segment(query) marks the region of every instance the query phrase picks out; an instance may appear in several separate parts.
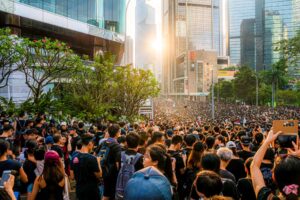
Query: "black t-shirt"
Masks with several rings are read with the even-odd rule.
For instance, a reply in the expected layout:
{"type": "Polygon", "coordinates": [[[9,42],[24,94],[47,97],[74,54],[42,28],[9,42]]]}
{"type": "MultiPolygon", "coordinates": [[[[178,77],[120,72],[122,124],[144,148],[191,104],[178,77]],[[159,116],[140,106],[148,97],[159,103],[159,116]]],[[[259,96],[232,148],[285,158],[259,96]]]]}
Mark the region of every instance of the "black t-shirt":
{"type": "Polygon", "coordinates": [[[254,153],[252,152],[247,151],[243,150],[239,151],[237,153],[240,158],[243,159],[244,162],[249,158],[254,156],[254,153]]]}
{"type": "Polygon", "coordinates": [[[77,142],[80,140],[80,136],[79,135],[76,137],[72,137],[71,141],[71,145],[72,149],[71,152],[72,154],[76,149],[77,142]]]}
{"type": "Polygon", "coordinates": [[[219,173],[222,178],[224,178],[232,180],[234,182],[236,182],[236,180],[233,174],[227,170],[220,169],[219,173]]]}
{"type": "Polygon", "coordinates": [[[252,180],[249,178],[243,178],[239,180],[237,184],[237,187],[240,195],[240,199],[243,200],[252,200],[256,199],[255,192],[252,184],[252,180]]]}
{"type": "Polygon", "coordinates": [[[246,174],[243,162],[243,160],[239,159],[232,159],[228,164],[226,168],[226,169],[234,175],[237,182],[240,178],[242,178],[246,177],[246,174]]]}
{"type": "Polygon", "coordinates": [[[179,151],[168,150],[168,154],[172,157],[176,159],[175,169],[177,181],[178,183],[178,188],[179,190],[181,186],[182,188],[183,180],[183,176],[180,171],[182,169],[184,169],[185,165],[182,157],[179,151]]]}
{"type": "Polygon", "coordinates": [[[14,160],[8,159],[9,160],[1,161],[0,162],[0,176],[2,176],[3,171],[8,170],[15,170],[18,174],[21,167],[21,163],[18,163],[20,162],[14,160]]]}
{"type": "Polygon", "coordinates": [[[79,153],[73,158],[71,167],[74,172],[76,183],[76,192],[79,196],[83,196],[83,194],[85,194],[90,197],[92,196],[90,195],[95,195],[93,199],[98,199],[99,197],[98,184],[98,180],[95,175],[94,173],[100,171],[96,157],[90,154],[86,153],[79,153]]]}
{"type": "MultiPolygon", "coordinates": [[[[135,171],[139,171],[139,170],[144,168],[143,163],[143,157],[142,155],[136,163],[134,167],[135,167],[135,171]]],[[[132,150],[127,150],[126,149],[125,154],[130,155],[135,155],[138,153],[132,150]]]]}
{"type": "Polygon", "coordinates": [[[23,168],[28,178],[28,184],[34,183],[36,176],[34,172],[34,171],[36,167],[36,163],[33,162],[27,159],[23,164],[23,168]]]}
{"type": "Polygon", "coordinates": [[[63,158],[64,153],[62,149],[59,145],[54,144],[53,146],[52,144],[51,150],[56,151],[61,159],[62,158],[63,158]]]}
{"type": "Polygon", "coordinates": [[[262,187],[258,193],[257,200],[280,200],[280,198],[277,198],[279,197],[273,195],[272,192],[272,190],[270,188],[266,187],[262,187]]]}

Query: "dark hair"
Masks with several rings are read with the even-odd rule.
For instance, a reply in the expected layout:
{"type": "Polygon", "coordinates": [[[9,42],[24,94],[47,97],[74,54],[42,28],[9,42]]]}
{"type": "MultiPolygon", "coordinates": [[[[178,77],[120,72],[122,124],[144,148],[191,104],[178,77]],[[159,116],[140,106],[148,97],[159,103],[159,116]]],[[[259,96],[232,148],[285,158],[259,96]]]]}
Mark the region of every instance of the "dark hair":
{"type": "Polygon", "coordinates": [[[78,142],[77,140],[76,147],[78,150],[81,150],[82,146],[82,141],[80,139],[78,142]]]}
{"type": "Polygon", "coordinates": [[[126,125],[126,123],[122,121],[120,123],[119,121],[119,126],[122,127],[126,125]]]}
{"type": "Polygon", "coordinates": [[[127,142],[126,141],[126,136],[124,135],[122,135],[118,137],[117,140],[117,141],[119,144],[127,142]]]}
{"type": "Polygon", "coordinates": [[[300,186],[300,158],[292,156],[287,156],[287,157],[279,162],[276,166],[274,170],[275,179],[279,189],[286,198],[288,200],[298,200],[299,191],[299,187],[298,190],[298,195],[296,195],[292,193],[288,195],[287,195],[283,192],[283,188],[290,185],[295,184],[299,186],[300,186]]]}
{"type": "Polygon", "coordinates": [[[197,165],[201,163],[201,161],[202,155],[205,149],[203,144],[200,142],[196,142],[195,144],[194,142],[193,148],[188,158],[188,160],[187,164],[188,168],[193,169],[194,167],[198,167],[197,165]]]}
{"type": "Polygon", "coordinates": [[[82,146],[87,146],[92,140],[93,142],[93,137],[91,135],[87,134],[83,134],[81,137],[81,140],[82,146]]]}
{"type": "Polygon", "coordinates": [[[211,136],[210,136],[206,138],[205,142],[207,146],[208,149],[214,148],[213,147],[215,143],[215,138],[211,136]]]}
{"type": "Polygon", "coordinates": [[[14,129],[12,125],[4,125],[3,130],[2,128],[3,132],[6,132],[11,130],[15,130],[14,129]]]}
{"type": "Polygon", "coordinates": [[[108,132],[110,137],[114,138],[120,130],[120,126],[117,124],[112,124],[112,125],[108,127],[108,132]]]}
{"type": "Polygon", "coordinates": [[[196,137],[194,135],[190,134],[189,134],[185,136],[184,139],[185,142],[187,146],[193,146],[193,145],[196,141],[196,137]]]}
{"type": "Polygon", "coordinates": [[[137,148],[139,144],[140,138],[140,137],[137,133],[133,132],[129,132],[127,136],[126,135],[126,139],[127,147],[130,148],[137,148]]]}
{"type": "Polygon", "coordinates": [[[154,144],[155,145],[149,145],[151,146],[147,147],[147,151],[148,151],[152,161],[156,161],[158,162],[157,167],[159,170],[164,172],[166,176],[172,184],[172,164],[170,156],[168,155],[166,151],[162,146],[154,144]]]}
{"type": "Polygon", "coordinates": [[[204,170],[209,170],[213,171],[217,173],[219,173],[220,167],[220,159],[216,154],[212,153],[207,153],[203,155],[201,161],[201,165],[204,170]]]}
{"type": "Polygon", "coordinates": [[[2,156],[6,153],[9,148],[9,143],[5,140],[0,140],[0,156],[2,156]]]}
{"type": "Polygon", "coordinates": [[[217,138],[220,142],[221,140],[221,143],[225,144],[225,140],[224,136],[220,135],[218,135],[217,138]]]}
{"type": "Polygon", "coordinates": [[[35,149],[34,154],[34,158],[39,161],[44,160],[45,152],[46,152],[45,147],[46,146],[40,146],[39,148],[35,149]]]}
{"type": "Polygon", "coordinates": [[[28,142],[27,140],[25,147],[26,145],[27,151],[26,149],[26,153],[30,154],[34,154],[34,152],[38,145],[36,141],[34,140],[29,140],[28,142]]]}
{"type": "Polygon", "coordinates": [[[214,195],[218,195],[222,192],[223,186],[221,178],[218,174],[212,171],[202,171],[197,174],[196,182],[195,180],[196,191],[200,192],[200,193],[204,194],[204,196],[208,198],[214,196],[214,195]]]}
{"type": "Polygon", "coordinates": [[[199,133],[198,135],[199,137],[200,142],[201,141],[205,141],[205,139],[206,139],[204,134],[203,133],[199,133]]]}
{"type": "Polygon", "coordinates": [[[57,184],[64,179],[64,170],[61,162],[57,162],[50,160],[44,164],[43,173],[42,171],[42,176],[44,179],[46,183],[57,183],[57,184]]]}
{"type": "Polygon", "coordinates": [[[163,135],[163,133],[159,132],[155,132],[152,134],[151,141],[152,144],[162,139],[163,135]]]}
{"type": "Polygon", "coordinates": [[[139,134],[140,138],[139,143],[140,146],[146,145],[145,144],[148,138],[147,135],[148,134],[144,131],[140,131],[139,134]]]}
{"type": "Polygon", "coordinates": [[[54,143],[58,143],[62,136],[59,134],[55,134],[54,133],[53,138],[54,143]]]}
{"type": "Polygon", "coordinates": [[[255,138],[255,140],[258,145],[262,143],[264,137],[262,133],[257,133],[254,138],[255,138]]]}
{"type": "Polygon", "coordinates": [[[180,135],[176,135],[172,137],[172,139],[171,144],[176,145],[183,142],[183,140],[181,136],[180,135]]]}
{"type": "Polygon", "coordinates": [[[84,127],[84,123],[83,122],[79,122],[78,124],[78,128],[83,128],[84,127]]]}
{"type": "Polygon", "coordinates": [[[38,124],[42,122],[43,118],[41,117],[37,117],[35,120],[36,124],[38,124]]]}

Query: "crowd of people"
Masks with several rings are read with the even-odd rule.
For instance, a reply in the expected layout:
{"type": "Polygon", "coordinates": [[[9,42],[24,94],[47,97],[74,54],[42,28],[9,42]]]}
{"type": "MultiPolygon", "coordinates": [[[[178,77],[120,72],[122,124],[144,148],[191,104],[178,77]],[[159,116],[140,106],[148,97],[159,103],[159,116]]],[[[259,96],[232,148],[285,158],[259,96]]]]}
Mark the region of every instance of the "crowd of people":
{"type": "Polygon", "coordinates": [[[273,132],[272,121],[276,119],[295,120],[300,120],[300,109],[283,107],[274,109],[266,107],[259,107],[244,105],[233,105],[217,104],[215,111],[215,118],[211,120],[211,108],[209,104],[190,101],[175,102],[169,99],[157,99],[154,104],[155,115],[153,120],[141,121],[136,123],[114,122],[99,120],[87,127],[84,122],[74,120],[58,122],[41,113],[29,120],[25,112],[20,112],[17,117],[9,116],[2,111],[0,122],[0,177],[5,178],[4,174],[9,173],[9,178],[0,182],[0,199],[18,199],[25,196],[29,200],[67,200],[72,199],[70,183],[75,183],[76,200],[106,200],[113,199],[144,200],[151,199],[155,200],[222,199],[252,200],[285,199],[292,200],[300,198],[300,151],[298,142],[293,142],[292,147],[284,148],[277,142],[277,138],[282,132],[273,132]]]}

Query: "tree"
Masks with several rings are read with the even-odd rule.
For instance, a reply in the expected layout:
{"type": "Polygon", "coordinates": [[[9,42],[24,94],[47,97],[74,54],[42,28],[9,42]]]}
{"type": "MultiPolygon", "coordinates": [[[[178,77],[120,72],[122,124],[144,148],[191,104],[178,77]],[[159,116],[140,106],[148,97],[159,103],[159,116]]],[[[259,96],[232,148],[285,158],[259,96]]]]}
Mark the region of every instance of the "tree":
{"type": "Polygon", "coordinates": [[[7,86],[8,82],[8,79],[11,74],[19,69],[19,65],[24,53],[24,49],[20,40],[17,36],[11,35],[11,33],[9,29],[0,29],[0,88],[7,86]]]}
{"type": "Polygon", "coordinates": [[[33,102],[35,105],[39,105],[40,98],[42,94],[45,87],[49,84],[55,82],[56,85],[65,80],[66,78],[71,76],[77,71],[79,66],[81,66],[81,61],[79,57],[73,53],[73,52],[66,44],[61,42],[57,40],[53,41],[47,38],[39,40],[31,41],[27,39],[23,39],[25,50],[26,48],[24,59],[22,59],[22,64],[20,70],[24,73],[26,85],[30,88],[33,98],[33,102]]]}
{"type": "Polygon", "coordinates": [[[150,70],[146,70],[134,68],[128,65],[129,66],[125,66],[117,67],[115,73],[115,82],[117,85],[113,94],[114,103],[116,108],[116,112],[120,116],[126,116],[131,119],[138,115],[139,109],[145,102],[148,99],[157,96],[159,92],[159,87],[158,83],[150,70]]]}
{"type": "Polygon", "coordinates": [[[246,66],[244,66],[240,68],[240,70],[235,74],[235,78],[233,82],[235,94],[237,98],[249,104],[254,104],[255,100],[256,82],[256,76],[253,70],[250,68],[246,66]]]}

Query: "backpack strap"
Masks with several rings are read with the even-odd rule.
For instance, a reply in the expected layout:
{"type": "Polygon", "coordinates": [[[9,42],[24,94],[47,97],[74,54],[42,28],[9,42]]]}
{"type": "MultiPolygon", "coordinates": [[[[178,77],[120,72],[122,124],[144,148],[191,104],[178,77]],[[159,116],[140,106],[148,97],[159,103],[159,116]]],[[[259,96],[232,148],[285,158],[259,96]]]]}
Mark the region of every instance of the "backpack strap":
{"type": "Polygon", "coordinates": [[[142,154],[138,153],[137,153],[133,161],[133,165],[135,165],[142,156],[142,154]]]}

